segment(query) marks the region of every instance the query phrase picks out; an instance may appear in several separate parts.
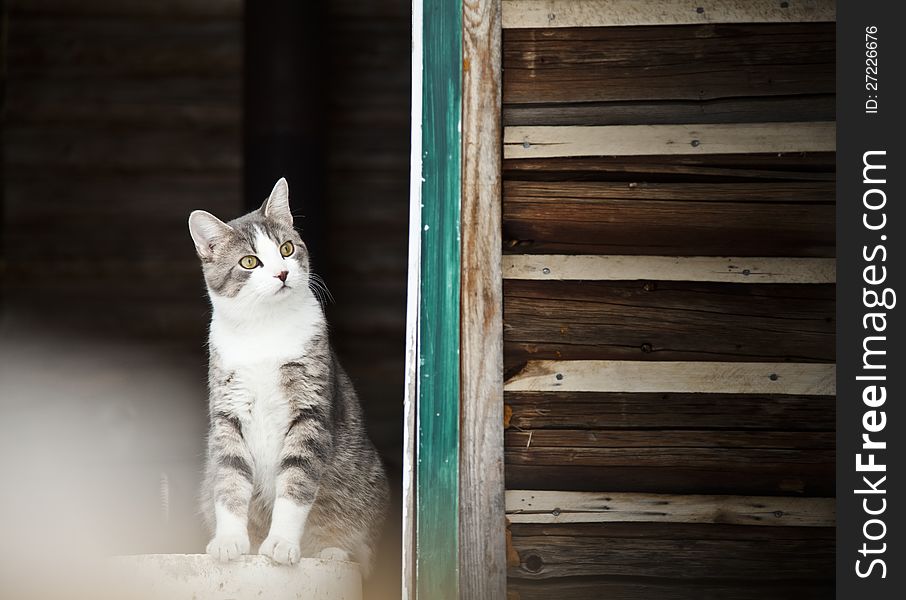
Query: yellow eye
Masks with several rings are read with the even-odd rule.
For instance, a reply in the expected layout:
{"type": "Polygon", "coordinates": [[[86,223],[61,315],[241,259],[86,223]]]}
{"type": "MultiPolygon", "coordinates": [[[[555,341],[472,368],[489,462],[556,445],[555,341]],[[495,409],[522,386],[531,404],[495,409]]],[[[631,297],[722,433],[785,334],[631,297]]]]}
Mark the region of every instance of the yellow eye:
{"type": "Polygon", "coordinates": [[[258,258],[252,255],[248,255],[241,258],[239,262],[240,266],[246,269],[253,269],[257,267],[261,264],[258,258]]]}
{"type": "Polygon", "coordinates": [[[280,248],[281,255],[284,257],[288,257],[293,254],[294,250],[294,246],[291,241],[287,241],[281,245],[280,248]]]}

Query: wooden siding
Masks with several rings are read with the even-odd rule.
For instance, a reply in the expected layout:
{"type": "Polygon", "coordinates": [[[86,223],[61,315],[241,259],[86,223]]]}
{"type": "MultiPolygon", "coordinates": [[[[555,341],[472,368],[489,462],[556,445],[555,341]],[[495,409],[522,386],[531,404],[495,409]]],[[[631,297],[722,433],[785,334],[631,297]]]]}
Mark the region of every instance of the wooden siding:
{"type": "Polygon", "coordinates": [[[503,155],[504,411],[510,597],[520,599],[549,597],[692,598],[821,598],[833,587],[835,433],[834,24],[832,3],[795,7],[796,13],[765,3],[699,3],[700,12],[676,2],[642,2],[620,12],[609,3],[504,1],[503,155]]]}

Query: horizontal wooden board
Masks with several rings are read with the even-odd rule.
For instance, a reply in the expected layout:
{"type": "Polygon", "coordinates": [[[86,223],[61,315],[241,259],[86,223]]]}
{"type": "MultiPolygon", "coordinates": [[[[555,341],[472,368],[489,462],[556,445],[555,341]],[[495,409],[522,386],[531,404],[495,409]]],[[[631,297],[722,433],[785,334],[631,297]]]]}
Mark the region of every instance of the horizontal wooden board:
{"type": "Polygon", "coordinates": [[[794,182],[699,184],[507,181],[504,186],[503,222],[504,248],[511,252],[551,254],[593,254],[805,256],[826,257],[835,255],[835,227],[834,188],[831,182],[794,182]]]}
{"type": "Polygon", "coordinates": [[[769,495],[812,496],[832,497],[835,492],[835,465],[832,457],[815,458],[816,462],[785,462],[777,464],[761,461],[774,460],[778,457],[764,455],[759,458],[731,457],[729,461],[710,468],[703,465],[666,467],[662,464],[651,466],[635,465],[630,455],[625,465],[575,465],[560,461],[556,464],[541,464],[527,463],[521,459],[511,462],[508,454],[504,472],[507,487],[516,489],[527,488],[535,489],[584,491],[615,490],[637,493],[769,495]]]}
{"type": "Polygon", "coordinates": [[[676,449],[680,448],[701,449],[705,448],[730,449],[767,449],[832,450],[835,446],[835,433],[829,432],[723,430],[685,429],[680,430],[662,429],[652,430],[598,429],[517,429],[509,427],[505,435],[505,447],[515,449],[550,448],[653,448],[676,449]]]}
{"type": "Polygon", "coordinates": [[[512,411],[508,425],[516,430],[551,429],[699,429],[712,428],[719,429],[780,430],[796,432],[807,431],[833,431],[835,426],[835,398],[831,396],[732,394],[725,395],[668,393],[505,392],[505,403],[512,411]]]}
{"type": "Polygon", "coordinates": [[[561,157],[728,154],[795,152],[830,152],[836,149],[836,128],[834,122],[810,122],[778,123],[763,123],[660,125],[564,126],[504,127],[503,151],[505,159],[561,157]]]}
{"type": "Polygon", "coordinates": [[[836,263],[832,258],[738,257],[594,255],[546,255],[514,254],[504,256],[502,260],[503,278],[508,279],[537,280],[575,280],[588,281],[615,280],[690,281],[740,283],[797,283],[820,284],[834,283],[836,279],[836,263]]]}
{"type": "Polygon", "coordinates": [[[610,102],[515,104],[503,106],[503,122],[504,126],[577,125],[616,125],[781,122],[812,121],[831,121],[835,119],[835,96],[831,94],[815,95],[777,96],[742,98],[723,98],[711,100],[657,100],[610,102]]]}
{"type": "Polygon", "coordinates": [[[740,284],[680,282],[574,281],[529,281],[509,280],[504,283],[505,356],[508,367],[530,360],[583,360],[587,359],[833,362],[835,358],[835,285],[785,284],[744,285],[740,284]]]}
{"type": "Polygon", "coordinates": [[[713,362],[666,361],[662,362],[616,361],[603,360],[547,361],[529,361],[521,371],[505,382],[505,391],[579,391],[602,392],[650,392],[729,393],[831,395],[835,394],[836,370],[833,364],[713,362]]]}
{"type": "Polygon", "coordinates": [[[68,16],[80,17],[96,16],[100,17],[119,16],[163,18],[175,19],[184,18],[234,18],[238,20],[242,15],[242,0],[130,0],[123,2],[111,2],[107,0],[7,0],[7,8],[14,18],[41,16],[68,16]]]}
{"type": "Polygon", "coordinates": [[[661,600],[764,600],[768,598],[775,600],[825,600],[834,596],[834,585],[832,580],[816,582],[788,581],[765,581],[758,579],[711,581],[696,581],[656,579],[631,577],[605,577],[560,578],[540,580],[512,579],[508,581],[508,600],[588,600],[592,598],[611,598],[623,600],[650,600],[654,598],[661,600]]]}
{"type": "Polygon", "coordinates": [[[96,80],[87,78],[19,78],[7,86],[5,111],[7,121],[18,125],[48,123],[65,126],[79,124],[105,124],[109,127],[128,127],[139,131],[162,127],[213,128],[236,127],[241,120],[241,78],[237,75],[218,77],[164,77],[119,79],[115,83],[99,85],[96,80]]]}
{"type": "Polygon", "coordinates": [[[119,129],[102,124],[63,126],[48,124],[37,126],[18,125],[5,127],[6,166],[14,170],[34,169],[43,174],[54,169],[112,174],[126,172],[152,172],[164,174],[223,171],[231,174],[241,167],[241,137],[238,125],[201,131],[194,131],[178,127],[162,129],[119,129]]]}
{"type": "Polygon", "coordinates": [[[506,495],[507,520],[512,523],[668,522],[673,523],[717,523],[737,525],[830,527],[835,526],[835,498],[811,498],[681,495],[573,492],[536,490],[507,490],[506,495]]]}
{"type": "Polygon", "coordinates": [[[817,0],[809,2],[778,2],[774,0],[749,0],[745,1],[701,0],[572,0],[502,0],[503,27],[507,29],[518,28],[604,27],[619,26],[696,24],[709,23],[754,23],[836,21],[835,1],[831,0],[817,0]]]}
{"type": "Polygon", "coordinates": [[[736,24],[602,28],[512,29],[504,31],[503,56],[503,104],[645,100],[699,100],[735,97],[784,96],[803,94],[833,94],[835,89],[835,25],[831,23],[804,24],[736,24]]]}
{"type": "Polygon", "coordinates": [[[614,576],[662,578],[697,581],[752,578],[766,581],[805,580],[817,581],[833,579],[834,570],[834,530],[830,528],[772,527],[750,527],[733,525],[610,523],[606,524],[544,525],[512,524],[512,544],[520,559],[520,564],[509,569],[510,577],[533,579],[586,576],[614,576]]]}
{"type": "Polygon", "coordinates": [[[692,182],[697,183],[716,182],[813,181],[835,181],[835,152],[820,153],[792,153],[729,155],[691,155],[616,157],[591,157],[512,159],[503,161],[504,179],[511,180],[640,182],[692,182]]]}
{"type": "Polygon", "coordinates": [[[153,28],[140,19],[123,18],[79,19],[61,17],[50,19],[13,19],[9,26],[7,53],[8,74],[13,83],[20,78],[61,78],[92,77],[109,81],[127,77],[200,77],[232,76],[242,71],[241,22],[236,18],[155,22],[153,28]]]}

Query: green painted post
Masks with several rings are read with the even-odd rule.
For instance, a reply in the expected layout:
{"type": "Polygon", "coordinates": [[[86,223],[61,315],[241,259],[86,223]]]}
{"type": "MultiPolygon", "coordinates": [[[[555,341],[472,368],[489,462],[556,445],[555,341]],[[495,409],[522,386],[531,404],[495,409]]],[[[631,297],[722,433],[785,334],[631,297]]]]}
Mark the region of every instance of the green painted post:
{"type": "Polygon", "coordinates": [[[460,270],[461,93],[462,79],[462,0],[423,0],[422,169],[421,291],[419,325],[419,398],[417,414],[418,440],[416,472],[416,597],[420,600],[458,600],[458,517],[460,270]]]}

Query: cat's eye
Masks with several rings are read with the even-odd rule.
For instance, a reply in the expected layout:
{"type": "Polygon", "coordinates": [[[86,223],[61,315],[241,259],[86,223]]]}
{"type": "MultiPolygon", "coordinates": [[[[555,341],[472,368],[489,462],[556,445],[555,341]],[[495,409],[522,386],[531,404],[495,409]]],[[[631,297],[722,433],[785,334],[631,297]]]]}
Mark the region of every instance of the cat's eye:
{"type": "Polygon", "coordinates": [[[260,261],[256,256],[248,255],[241,258],[239,262],[240,266],[246,269],[253,269],[261,265],[260,261]]]}
{"type": "Polygon", "coordinates": [[[294,250],[294,244],[290,241],[285,241],[280,247],[280,252],[283,257],[288,257],[293,254],[294,250]]]}

